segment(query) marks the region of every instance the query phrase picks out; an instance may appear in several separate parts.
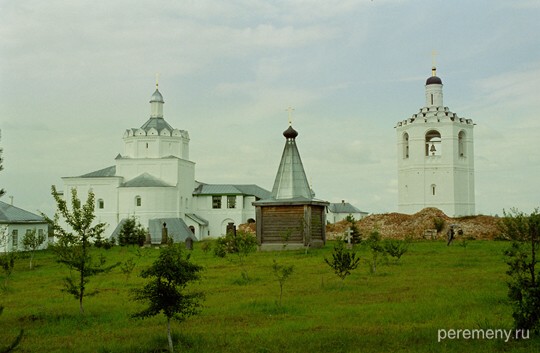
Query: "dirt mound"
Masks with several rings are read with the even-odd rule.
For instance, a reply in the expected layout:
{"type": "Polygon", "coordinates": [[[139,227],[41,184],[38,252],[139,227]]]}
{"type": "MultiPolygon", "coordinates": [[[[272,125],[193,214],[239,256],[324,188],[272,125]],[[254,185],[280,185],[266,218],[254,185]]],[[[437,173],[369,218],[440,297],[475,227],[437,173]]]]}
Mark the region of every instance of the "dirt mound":
{"type": "MultiPolygon", "coordinates": [[[[356,222],[358,228],[364,237],[374,230],[378,230],[383,238],[403,239],[408,238],[417,239],[437,237],[445,237],[450,225],[454,225],[463,231],[463,236],[478,239],[492,239],[499,235],[498,226],[499,218],[497,217],[479,215],[455,218],[449,217],[440,210],[436,208],[426,208],[412,215],[398,213],[378,214],[370,215],[356,222]]],[[[343,236],[349,227],[349,223],[344,220],[327,226],[327,238],[331,239],[337,236],[343,236]]]]}

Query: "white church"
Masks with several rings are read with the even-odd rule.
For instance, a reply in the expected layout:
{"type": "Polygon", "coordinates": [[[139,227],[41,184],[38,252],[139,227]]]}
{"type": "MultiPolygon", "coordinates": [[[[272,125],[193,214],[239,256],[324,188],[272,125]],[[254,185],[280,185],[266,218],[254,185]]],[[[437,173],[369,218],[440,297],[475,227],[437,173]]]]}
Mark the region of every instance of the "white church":
{"type": "Polygon", "coordinates": [[[398,165],[398,212],[402,213],[411,214],[419,211],[426,207],[435,207],[452,217],[471,215],[475,215],[474,163],[473,132],[474,124],[472,120],[460,117],[443,105],[443,86],[442,81],[436,74],[436,68],[432,67],[432,76],[426,80],[425,89],[425,105],[408,119],[398,122],[396,127],[398,151],[397,155],[398,165]]]}
{"type": "Polygon", "coordinates": [[[151,110],[150,118],[139,128],[127,129],[123,135],[124,151],[116,157],[114,165],[97,171],[74,177],[63,177],[63,194],[70,195],[71,188],[76,188],[80,197],[84,198],[89,189],[95,193],[96,204],[95,211],[97,221],[107,223],[108,227],[105,232],[104,237],[116,235],[125,219],[134,216],[144,227],[149,229],[153,243],[159,243],[161,239],[161,231],[164,224],[175,241],[182,241],[189,237],[196,241],[209,237],[218,237],[225,233],[227,224],[232,222],[236,224],[254,222],[255,210],[252,202],[269,197],[270,192],[256,185],[207,184],[195,181],[195,163],[189,159],[189,135],[187,131],[174,128],[166,122],[163,116],[164,101],[156,83],[156,89],[150,100],[151,110]]]}

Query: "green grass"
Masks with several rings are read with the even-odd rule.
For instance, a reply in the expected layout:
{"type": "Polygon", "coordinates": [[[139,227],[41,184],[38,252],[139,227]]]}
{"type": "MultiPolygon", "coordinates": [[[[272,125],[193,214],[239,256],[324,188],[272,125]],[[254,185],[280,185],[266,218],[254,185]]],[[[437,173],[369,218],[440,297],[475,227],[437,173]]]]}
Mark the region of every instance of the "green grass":
{"type": "MultiPolygon", "coordinates": [[[[192,286],[207,293],[202,312],[182,323],[174,323],[173,330],[176,347],[179,352],[463,352],[525,352],[540,351],[540,339],[518,340],[445,340],[438,343],[438,329],[508,329],[512,327],[511,310],[506,298],[506,266],[502,251],[510,244],[503,242],[471,241],[466,248],[454,244],[448,248],[444,242],[414,242],[399,262],[378,266],[376,275],[369,274],[368,265],[364,263],[342,282],[324,262],[324,257],[331,257],[332,243],[321,249],[311,249],[308,254],[298,251],[253,253],[247,257],[245,265],[250,281],[242,281],[239,263],[213,257],[212,252],[204,253],[198,243],[192,253],[192,261],[205,266],[202,281],[192,286]],[[283,305],[279,308],[279,284],[273,275],[272,266],[274,257],[282,264],[294,264],[294,273],[284,285],[283,305]]],[[[140,304],[130,300],[129,290],[144,283],[137,275],[142,268],[152,263],[159,251],[155,249],[143,249],[134,272],[128,280],[118,267],[108,274],[92,277],[88,288],[99,293],[84,300],[85,315],[78,314],[78,301],[62,291],[62,278],[69,273],[66,268],[56,263],[52,252],[43,251],[36,254],[34,270],[28,270],[28,260],[19,259],[6,290],[0,291],[0,302],[5,308],[0,320],[0,348],[15,337],[22,327],[26,332],[17,352],[166,352],[166,322],[163,316],[142,320],[129,319],[130,314],[140,309],[140,304]]],[[[135,249],[116,247],[109,251],[99,250],[112,263],[134,257],[135,249]]],[[[368,256],[368,250],[361,247],[357,250],[363,258],[368,256]]]]}

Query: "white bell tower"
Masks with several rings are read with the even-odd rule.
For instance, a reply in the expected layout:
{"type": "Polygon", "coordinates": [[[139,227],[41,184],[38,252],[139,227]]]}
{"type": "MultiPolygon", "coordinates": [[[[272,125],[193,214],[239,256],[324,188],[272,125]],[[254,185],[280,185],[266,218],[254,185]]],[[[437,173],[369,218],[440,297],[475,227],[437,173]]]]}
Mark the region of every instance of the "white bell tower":
{"type": "Polygon", "coordinates": [[[460,118],[443,105],[442,81],[436,74],[436,68],[432,67],[432,76],[426,80],[425,89],[426,102],[424,107],[416,114],[405,120],[398,122],[396,127],[398,156],[398,210],[402,213],[411,214],[419,211],[426,207],[436,207],[449,216],[475,215],[474,172],[473,123],[471,119],[460,118]]]}

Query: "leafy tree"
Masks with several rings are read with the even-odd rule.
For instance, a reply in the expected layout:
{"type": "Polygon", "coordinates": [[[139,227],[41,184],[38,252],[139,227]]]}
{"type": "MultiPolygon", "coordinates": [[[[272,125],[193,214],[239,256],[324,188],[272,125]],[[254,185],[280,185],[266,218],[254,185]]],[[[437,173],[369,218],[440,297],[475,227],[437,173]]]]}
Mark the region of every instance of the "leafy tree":
{"type": "Polygon", "coordinates": [[[508,258],[507,263],[509,267],[507,273],[510,277],[508,284],[509,291],[508,295],[513,307],[513,312],[514,324],[517,329],[526,329],[531,330],[536,333],[540,333],[540,274],[537,268],[538,260],[537,255],[540,245],[540,216],[539,209],[535,209],[529,216],[515,209],[511,209],[509,213],[504,212],[504,216],[500,224],[501,230],[504,236],[512,241],[511,247],[504,252],[508,258]]]}
{"type": "Polygon", "coordinates": [[[281,308],[282,302],[283,286],[286,281],[292,274],[294,270],[294,266],[292,265],[282,265],[277,262],[275,258],[273,261],[273,267],[272,265],[274,275],[278,281],[280,286],[280,290],[279,305],[281,308]]]}
{"type": "MultiPolygon", "coordinates": [[[[5,353],[12,352],[20,343],[22,339],[24,332],[24,331],[25,330],[21,329],[18,336],[15,339],[9,346],[4,347],[0,347],[0,353],[5,353]]],[[[4,309],[1,305],[0,307],[0,316],[3,312],[3,308],[4,309]]]]}
{"type": "Polygon", "coordinates": [[[65,291],[79,300],[79,304],[80,314],[84,313],[83,302],[83,298],[88,295],[86,287],[90,277],[100,273],[106,272],[120,264],[118,263],[108,267],[104,267],[105,259],[102,255],[96,261],[91,254],[91,241],[102,234],[106,223],[99,223],[92,225],[95,218],[94,210],[95,204],[93,191],[89,191],[86,203],[83,205],[77,196],[77,191],[75,188],[71,189],[71,209],[69,209],[67,203],[57,191],[54,185],[52,188],[52,195],[57,204],[57,211],[52,219],[42,213],[42,215],[49,223],[52,227],[55,235],[58,239],[57,244],[51,247],[57,256],[57,261],[67,266],[72,271],[78,273],[76,278],[69,276],[64,279],[65,291]],[[69,228],[65,230],[60,224],[60,217],[62,217],[69,228]]]}
{"type": "Polygon", "coordinates": [[[135,318],[146,318],[155,316],[162,312],[167,317],[167,334],[170,352],[174,351],[171,333],[171,319],[176,319],[183,322],[187,317],[197,314],[201,305],[200,302],[204,297],[203,292],[196,292],[186,293],[185,289],[189,283],[200,279],[200,272],[204,267],[194,264],[190,260],[190,254],[184,256],[180,244],[173,244],[171,241],[166,247],[161,248],[158,258],[152,266],[142,271],[140,276],[144,278],[151,278],[150,282],[146,283],[142,288],[133,290],[133,298],[137,301],[144,302],[148,304],[147,308],[132,315],[135,318]]]}
{"type": "Polygon", "coordinates": [[[371,252],[371,260],[367,260],[370,267],[370,271],[372,274],[376,272],[377,266],[380,261],[380,256],[385,256],[386,252],[383,244],[381,240],[381,235],[377,230],[373,230],[369,236],[365,243],[369,248],[371,252]]]}
{"type": "Polygon", "coordinates": [[[343,281],[347,276],[351,274],[351,271],[357,268],[360,262],[360,258],[356,256],[356,253],[346,248],[342,241],[337,241],[334,246],[332,256],[332,260],[325,258],[325,262],[333,269],[335,274],[343,281]]]}
{"type": "Polygon", "coordinates": [[[118,235],[118,241],[119,245],[123,246],[128,245],[136,245],[143,246],[147,236],[147,232],[142,225],[138,222],[134,216],[132,216],[127,219],[122,226],[118,235]]]}
{"type": "Polygon", "coordinates": [[[38,234],[35,228],[25,234],[23,241],[23,245],[26,251],[30,251],[30,257],[29,268],[32,269],[33,267],[33,260],[35,252],[45,241],[45,234],[38,234]]]}

